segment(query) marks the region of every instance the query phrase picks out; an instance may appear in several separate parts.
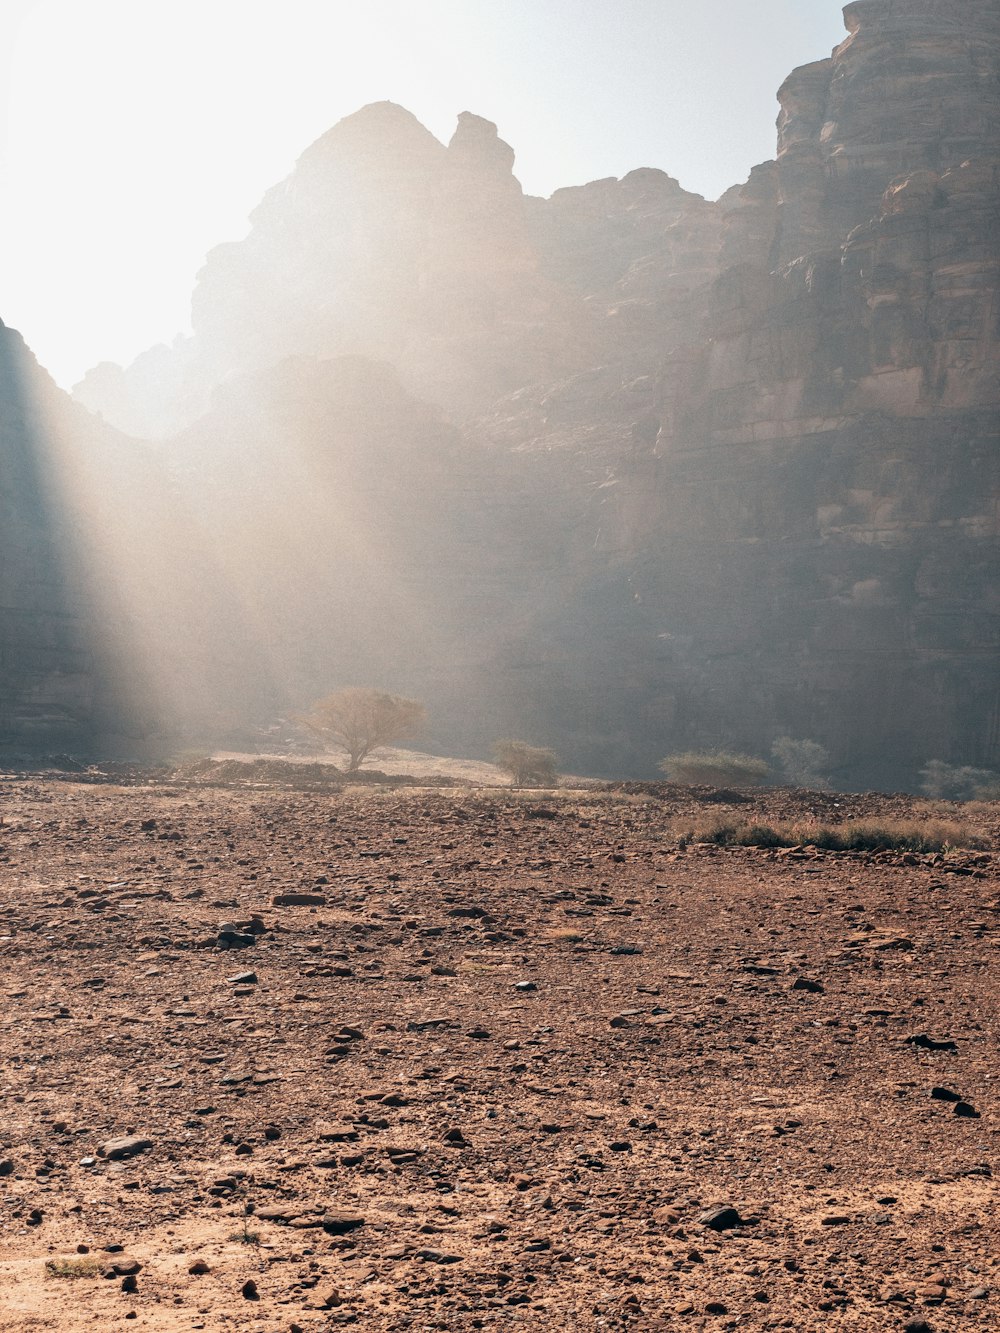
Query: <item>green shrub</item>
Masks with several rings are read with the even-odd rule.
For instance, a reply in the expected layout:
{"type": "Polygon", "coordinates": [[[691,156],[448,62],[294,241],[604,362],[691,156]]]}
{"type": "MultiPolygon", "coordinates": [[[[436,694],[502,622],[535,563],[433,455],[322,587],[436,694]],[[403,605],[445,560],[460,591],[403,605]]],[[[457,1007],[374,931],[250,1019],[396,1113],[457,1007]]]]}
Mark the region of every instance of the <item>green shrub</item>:
{"type": "Polygon", "coordinates": [[[690,786],[699,785],[718,787],[756,786],[765,783],[769,775],[769,768],[765,761],[743,754],[720,751],[706,752],[687,752],[667,756],[658,766],[670,781],[690,786]]]}

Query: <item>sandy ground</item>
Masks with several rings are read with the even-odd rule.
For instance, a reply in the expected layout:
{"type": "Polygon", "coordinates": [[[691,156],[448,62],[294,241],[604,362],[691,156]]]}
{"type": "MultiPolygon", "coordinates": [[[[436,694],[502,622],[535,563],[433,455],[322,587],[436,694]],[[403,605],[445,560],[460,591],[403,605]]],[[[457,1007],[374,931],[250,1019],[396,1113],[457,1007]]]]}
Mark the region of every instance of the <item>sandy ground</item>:
{"type": "MultiPolygon", "coordinates": [[[[154,784],[128,787],[12,775],[0,779],[0,1089],[0,1330],[208,1329],[325,1330],[353,1322],[366,1329],[995,1329],[1000,1323],[998,1223],[1000,859],[992,849],[931,855],[725,849],[677,838],[709,809],[676,789],[546,793],[369,788],[327,793],[154,784]]],[[[760,816],[906,815],[907,799],[766,793],[756,798],[760,816]]],[[[982,841],[997,845],[997,805],[964,812],[982,841]]]]}

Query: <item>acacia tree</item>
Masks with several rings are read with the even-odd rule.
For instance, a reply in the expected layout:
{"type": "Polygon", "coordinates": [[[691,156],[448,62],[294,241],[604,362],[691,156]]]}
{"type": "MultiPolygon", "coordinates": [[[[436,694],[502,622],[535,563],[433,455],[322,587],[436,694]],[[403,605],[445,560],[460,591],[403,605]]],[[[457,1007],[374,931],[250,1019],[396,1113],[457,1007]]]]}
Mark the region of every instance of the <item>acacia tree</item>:
{"type": "Polygon", "coordinates": [[[317,701],[308,714],[301,716],[296,720],[327,743],[332,742],[347,752],[349,774],[357,771],[368,755],[378,747],[414,737],[426,721],[426,709],[420,701],[366,687],[350,687],[335,692],[317,701]]]}
{"type": "Polygon", "coordinates": [[[494,757],[496,765],[511,776],[513,787],[551,787],[556,785],[556,756],[551,749],[532,746],[522,741],[513,739],[501,739],[494,744],[494,757]]]}

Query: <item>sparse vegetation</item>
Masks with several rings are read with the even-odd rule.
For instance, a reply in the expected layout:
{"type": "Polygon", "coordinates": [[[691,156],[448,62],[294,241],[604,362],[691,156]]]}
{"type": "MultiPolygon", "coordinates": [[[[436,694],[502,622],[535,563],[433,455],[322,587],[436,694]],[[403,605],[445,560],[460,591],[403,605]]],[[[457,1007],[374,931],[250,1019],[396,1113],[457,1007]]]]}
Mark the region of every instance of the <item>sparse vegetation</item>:
{"type": "Polygon", "coordinates": [[[797,740],[785,735],[775,741],[772,747],[772,754],[778,765],[782,776],[788,785],[815,790],[823,790],[829,786],[827,771],[830,761],[829,753],[821,744],[811,740],[797,740]]]}
{"type": "Polygon", "coordinates": [[[382,746],[415,737],[426,721],[426,708],[417,700],[365,687],[352,687],[337,691],[316,702],[309,713],[295,718],[301,725],[328,744],[332,743],[346,751],[348,756],[347,774],[356,772],[371,752],[382,746]]]}
{"type": "Polygon", "coordinates": [[[928,762],[920,772],[922,792],[931,799],[971,800],[978,799],[990,800],[1000,798],[1000,774],[968,765],[960,766],[951,765],[936,759],[928,762]]]}
{"type": "Polygon", "coordinates": [[[726,846],[750,846],[766,848],[808,846],[834,851],[903,850],[923,853],[980,845],[980,841],[962,825],[943,821],[849,821],[842,824],[826,825],[813,822],[765,823],[721,818],[679,831],[684,842],[700,842],[726,846]]]}
{"type": "Polygon", "coordinates": [[[691,751],[667,756],[658,766],[670,781],[689,786],[738,787],[763,785],[769,776],[769,767],[765,761],[745,754],[722,751],[698,752],[691,751]]]}
{"type": "Polygon", "coordinates": [[[503,739],[496,742],[493,753],[496,766],[510,775],[513,787],[553,787],[557,784],[556,757],[552,750],[542,747],[532,746],[523,741],[512,739],[503,739]]]}
{"type": "Polygon", "coordinates": [[[50,1277],[65,1279],[76,1279],[100,1277],[106,1265],[97,1257],[90,1255],[61,1259],[51,1259],[45,1262],[45,1273],[50,1277]]]}

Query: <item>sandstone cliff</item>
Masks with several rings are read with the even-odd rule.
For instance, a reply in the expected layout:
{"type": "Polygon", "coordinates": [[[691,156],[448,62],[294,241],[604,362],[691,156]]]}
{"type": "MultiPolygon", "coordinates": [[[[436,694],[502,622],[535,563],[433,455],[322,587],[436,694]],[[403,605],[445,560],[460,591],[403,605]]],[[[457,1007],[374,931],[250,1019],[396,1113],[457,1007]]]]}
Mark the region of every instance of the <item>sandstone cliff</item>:
{"type": "Polygon", "coordinates": [[[499,730],[525,731],[557,746],[568,763],[601,771],[646,771],[669,748],[723,743],[763,752],[783,732],[825,743],[844,781],[906,782],[930,756],[1000,768],[1000,560],[998,556],[998,168],[1000,16],[991,0],[860,0],[844,10],[848,36],[829,58],[796,69],[780,90],[777,155],[715,204],[692,194],[652,169],[528,199],[513,176],[513,154],[490,123],[465,113],[447,147],[390,102],[363,109],[319,139],[253,215],[248,238],[212,252],[195,288],[193,338],[149,354],[128,371],[103,366],[79,386],[78,398],[129,431],[174,438],[158,452],[208,575],[176,574],[204,586],[198,650],[183,660],[209,715],[222,695],[262,714],[349,676],[422,691],[437,717],[442,743],[482,746],[499,730]],[[233,694],[239,660],[255,652],[271,666],[233,694]],[[288,525],[298,486],[310,487],[301,525],[288,525]]]}

